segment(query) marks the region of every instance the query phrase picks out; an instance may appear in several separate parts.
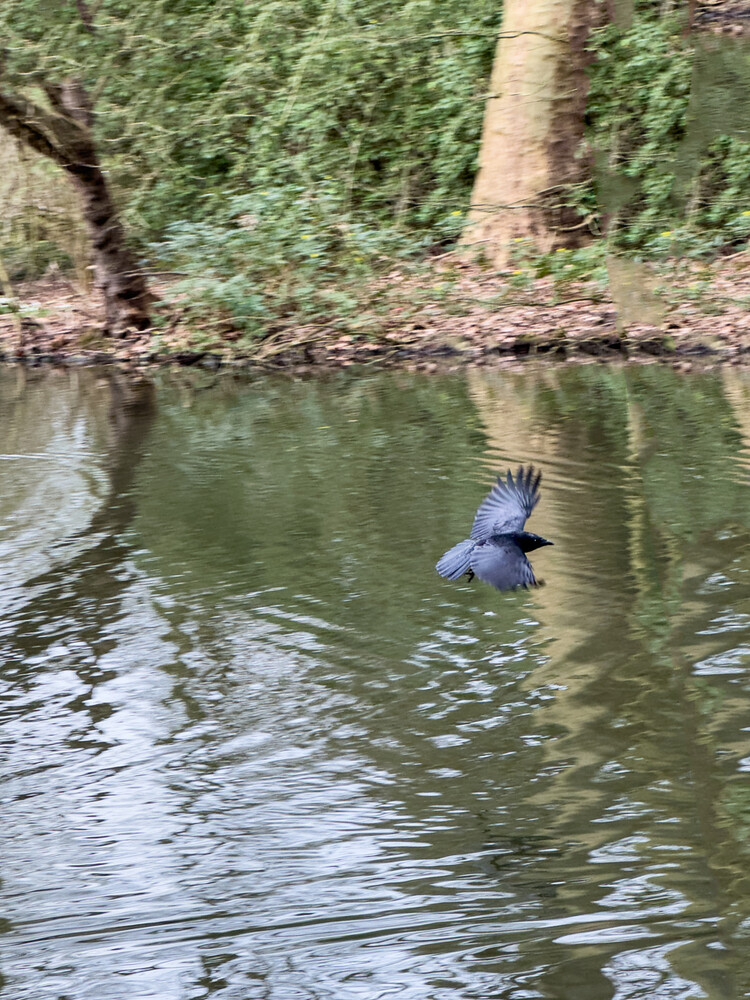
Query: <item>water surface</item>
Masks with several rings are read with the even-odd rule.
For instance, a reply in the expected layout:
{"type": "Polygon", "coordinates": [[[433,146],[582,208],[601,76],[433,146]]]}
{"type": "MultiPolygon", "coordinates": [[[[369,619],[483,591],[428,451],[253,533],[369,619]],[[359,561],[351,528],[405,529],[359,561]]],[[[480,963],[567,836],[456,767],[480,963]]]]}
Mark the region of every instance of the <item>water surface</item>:
{"type": "Polygon", "coordinates": [[[0,970],[6,995],[17,1000],[255,1000],[365,1000],[737,998],[750,992],[750,375],[731,371],[685,375],[661,367],[591,366],[429,376],[403,373],[246,381],[185,372],[140,382],[109,374],[0,370],[0,746],[2,774],[0,970]],[[432,567],[444,548],[465,536],[494,472],[524,460],[544,472],[542,500],[529,526],[556,542],[532,559],[545,588],[504,596],[483,585],[442,582],[432,567]]]}

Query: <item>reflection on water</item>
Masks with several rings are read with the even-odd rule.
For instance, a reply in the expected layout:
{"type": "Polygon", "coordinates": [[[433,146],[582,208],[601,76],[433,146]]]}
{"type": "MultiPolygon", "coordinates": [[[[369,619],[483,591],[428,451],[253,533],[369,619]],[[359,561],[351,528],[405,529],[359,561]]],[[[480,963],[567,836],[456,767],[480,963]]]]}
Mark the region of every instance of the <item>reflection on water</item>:
{"type": "Polygon", "coordinates": [[[659,367],[592,366],[427,377],[400,373],[303,381],[274,378],[245,382],[176,373],[155,386],[112,375],[0,371],[0,612],[2,783],[0,967],[7,995],[19,999],[331,998],[728,998],[747,994],[750,926],[750,601],[750,376],[736,371],[685,376],[659,367]],[[543,590],[511,594],[439,580],[433,563],[453,537],[463,537],[495,471],[522,461],[538,464],[546,475],[533,529],[557,542],[536,554],[543,590]]]}

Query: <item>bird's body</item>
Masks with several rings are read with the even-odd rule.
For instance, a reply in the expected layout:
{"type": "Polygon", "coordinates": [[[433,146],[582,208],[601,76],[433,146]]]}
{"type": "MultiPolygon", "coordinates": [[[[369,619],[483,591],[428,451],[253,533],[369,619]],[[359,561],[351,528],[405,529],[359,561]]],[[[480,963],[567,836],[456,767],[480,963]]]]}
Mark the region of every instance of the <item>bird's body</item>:
{"type": "Polygon", "coordinates": [[[506,478],[498,477],[497,482],[477,510],[470,537],[449,549],[437,563],[436,569],[445,579],[456,580],[466,573],[471,581],[475,575],[500,590],[531,587],[539,585],[525,553],[553,543],[524,529],[525,522],[538,502],[541,473],[535,473],[533,467],[520,467],[514,479],[509,471],[506,478]]]}

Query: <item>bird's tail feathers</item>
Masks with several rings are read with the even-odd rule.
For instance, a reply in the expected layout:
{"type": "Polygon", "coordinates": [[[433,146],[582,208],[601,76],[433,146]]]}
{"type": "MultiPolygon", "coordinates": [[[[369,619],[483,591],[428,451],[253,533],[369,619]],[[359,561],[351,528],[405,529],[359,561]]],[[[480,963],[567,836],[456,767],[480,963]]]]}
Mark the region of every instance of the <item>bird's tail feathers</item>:
{"type": "Polygon", "coordinates": [[[454,546],[443,555],[436,565],[437,572],[443,577],[450,580],[456,580],[469,571],[472,553],[476,543],[472,539],[467,539],[454,546]]]}

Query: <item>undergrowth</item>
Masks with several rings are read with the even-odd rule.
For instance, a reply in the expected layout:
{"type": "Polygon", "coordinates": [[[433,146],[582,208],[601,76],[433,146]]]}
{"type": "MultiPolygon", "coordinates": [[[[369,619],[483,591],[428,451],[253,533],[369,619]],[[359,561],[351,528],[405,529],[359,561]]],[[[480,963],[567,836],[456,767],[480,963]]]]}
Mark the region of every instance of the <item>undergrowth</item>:
{"type": "MultiPolygon", "coordinates": [[[[383,0],[260,0],[255,5],[226,0],[171,4],[165,0],[135,0],[126,10],[110,0],[97,4],[98,32],[83,32],[73,4],[54,6],[43,26],[32,0],[13,0],[0,18],[9,37],[7,72],[25,80],[41,66],[58,72],[80,71],[97,95],[97,131],[131,241],[148,269],[178,272],[169,300],[196,329],[254,340],[285,324],[329,324],[367,336],[399,291],[387,288],[388,273],[425,274],[424,293],[460,311],[457,284],[426,278],[431,263],[454,247],[468,208],[477,159],[485,99],[503,5],[491,0],[410,0],[397,7],[383,0]]],[[[519,248],[509,281],[519,291],[539,277],[549,277],[558,299],[583,280],[599,295],[606,284],[606,258],[619,253],[660,265],[679,256],[703,260],[744,247],[750,234],[750,146],[746,131],[750,92],[750,47],[746,40],[684,35],[675,5],[636,0],[631,24],[609,26],[594,35],[586,142],[594,167],[591,182],[568,193],[603,237],[584,250],[539,256],[530,245],[519,248]]],[[[51,207],[36,193],[35,226],[26,225],[23,205],[0,234],[0,246],[19,275],[31,276],[52,261],[71,261],[85,274],[77,245],[66,245],[47,222],[51,207]]]]}

